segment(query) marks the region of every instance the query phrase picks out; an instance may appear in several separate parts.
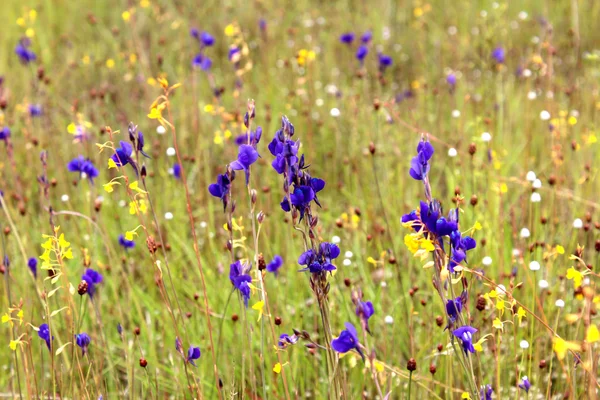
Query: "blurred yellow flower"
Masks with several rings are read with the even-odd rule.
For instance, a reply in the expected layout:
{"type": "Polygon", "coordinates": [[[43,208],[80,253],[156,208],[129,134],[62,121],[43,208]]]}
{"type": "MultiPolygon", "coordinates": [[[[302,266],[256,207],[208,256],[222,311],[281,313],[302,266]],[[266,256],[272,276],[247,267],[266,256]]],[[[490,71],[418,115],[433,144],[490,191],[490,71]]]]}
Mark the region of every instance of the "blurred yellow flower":
{"type": "Polygon", "coordinates": [[[556,352],[558,359],[562,361],[565,358],[568,351],[581,351],[581,346],[574,342],[569,342],[559,337],[555,337],[553,340],[553,350],[556,352]]]}
{"type": "Polygon", "coordinates": [[[114,68],[115,64],[115,61],[111,58],[106,61],[106,67],[110,69],[114,68]]]}
{"type": "Polygon", "coordinates": [[[590,343],[594,343],[595,342],[600,341],[600,333],[597,326],[595,324],[591,324],[588,328],[587,330],[586,337],[586,342],[590,343]]]}

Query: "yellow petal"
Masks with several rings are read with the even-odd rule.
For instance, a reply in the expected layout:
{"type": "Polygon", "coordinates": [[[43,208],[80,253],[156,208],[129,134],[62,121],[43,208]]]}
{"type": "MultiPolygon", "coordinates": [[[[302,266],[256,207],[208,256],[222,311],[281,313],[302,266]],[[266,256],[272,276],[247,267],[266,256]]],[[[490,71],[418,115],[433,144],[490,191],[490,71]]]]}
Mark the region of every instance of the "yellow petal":
{"type": "Polygon", "coordinates": [[[591,324],[588,328],[586,336],[586,341],[589,343],[593,343],[599,341],[600,341],[600,333],[597,326],[595,324],[591,324]]]}
{"type": "Polygon", "coordinates": [[[118,168],[116,164],[112,158],[109,158],[108,161],[108,169],[118,168]]]}
{"type": "Polygon", "coordinates": [[[283,366],[279,363],[276,363],[273,368],[273,372],[277,373],[277,374],[281,373],[282,367],[283,366]]]}

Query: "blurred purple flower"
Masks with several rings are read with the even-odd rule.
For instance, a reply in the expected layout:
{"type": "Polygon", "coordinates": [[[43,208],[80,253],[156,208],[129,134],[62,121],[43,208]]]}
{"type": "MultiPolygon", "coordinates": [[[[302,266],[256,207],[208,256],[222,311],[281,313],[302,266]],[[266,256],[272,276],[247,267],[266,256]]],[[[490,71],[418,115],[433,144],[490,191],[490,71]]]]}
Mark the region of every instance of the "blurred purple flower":
{"type": "Polygon", "coordinates": [[[352,32],[347,32],[340,35],[339,39],[340,41],[341,42],[345,44],[352,44],[355,38],[355,34],[352,32]]]}

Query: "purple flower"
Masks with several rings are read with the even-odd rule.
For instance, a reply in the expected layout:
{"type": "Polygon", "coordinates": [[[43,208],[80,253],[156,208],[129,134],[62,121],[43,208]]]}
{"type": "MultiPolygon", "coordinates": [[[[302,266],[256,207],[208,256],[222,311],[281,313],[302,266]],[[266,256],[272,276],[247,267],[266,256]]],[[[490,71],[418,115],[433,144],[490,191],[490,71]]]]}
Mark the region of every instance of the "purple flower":
{"type": "Polygon", "coordinates": [[[212,61],[209,57],[202,54],[203,53],[199,53],[193,58],[192,62],[192,66],[196,68],[200,68],[201,70],[206,71],[210,70],[210,69],[212,65],[212,61]]]}
{"type": "Polygon", "coordinates": [[[251,144],[255,149],[258,143],[259,143],[262,136],[262,127],[258,126],[255,131],[251,131],[249,137],[249,141],[248,138],[248,134],[246,133],[240,135],[235,139],[235,143],[239,146],[245,144],[251,144]]]}
{"type": "Polygon", "coordinates": [[[83,332],[84,333],[77,334],[75,335],[76,343],[78,346],[82,348],[82,356],[86,354],[88,349],[89,344],[91,343],[91,339],[87,333],[83,332]]]}
{"type": "Polygon", "coordinates": [[[285,333],[284,333],[280,335],[278,342],[278,347],[280,348],[284,348],[288,346],[293,345],[297,343],[299,339],[297,335],[295,335],[295,334],[291,336],[285,333]]]}
{"type": "Polygon", "coordinates": [[[230,275],[229,273],[230,280],[234,286],[234,288],[238,290],[242,296],[246,307],[248,306],[248,301],[250,297],[250,288],[249,284],[252,280],[251,276],[247,274],[251,270],[251,265],[243,265],[239,260],[234,263],[230,265],[230,275]]]}
{"type": "Polygon", "coordinates": [[[126,250],[135,247],[135,242],[132,240],[128,240],[121,234],[118,239],[119,244],[126,250]]]}
{"type": "Polygon", "coordinates": [[[37,278],[37,265],[38,263],[37,258],[33,257],[32,257],[28,259],[28,266],[33,275],[37,278]]]}
{"type": "Polygon", "coordinates": [[[371,31],[365,31],[361,37],[361,41],[363,44],[367,44],[371,41],[373,36],[371,31]]]}
{"type": "Polygon", "coordinates": [[[359,300],[357,303],[355,313],[360,319],[364,329],[368,332],[371,333],[369,328],[368,321],[370,317],[374,314],[374,308],[372,302],[368,301],[367,302],[363,302],[359,300]]]}
{"type": "Polygon", "coordinates": [[[379,62],[379,70],[383,73],[387,68],[393,64],[393,60],[390,56],[380,53],[378,54],[379,62]]]}
{"type": "Polygon", "coordinates": [[[447,75],[446,80],[449,85],[453,87],[454,86],[456,85],[457,79],[455,74],[453,73],[449,73],[451,74],[447,75]]]}
{"type": "Polygon", "coordinates": [[[308,271],[314,274],[316,274],[334,270],[337,268],[332,264],[332,260],[337,258],[340,254],[340,250],[338,246],[330,243],[324,242],[319,247],[318,251],[310,249],[303,253],[301,255],[298,260],[299,265],[306,266],[299,272],[308,271]]]}
{"type": "Polygon", "coordinates": [[[472,335],[479,330],[469,326],[465,326],[458,328],[453,331],[453,335],[460,339],[462,342],[463,349],[466,353],[470,352],[475,354],[475,350],[473,346],[472,339],[472,335]]]}
{"type": "Polygon", "coordinates": [[[181,177],[181,168],[180,164],[176,163],[173,166],[173,175],[176,179],[180,179],[181,177]]]}
{"type": "Polygon", "coordinates": [[[518,386],[522,389],[526,391],[527,394],[531,386],[531,384],[527,376],[523,376],[518,386]]]}
{"type": "Polygon", "coordinates": [[[229,166],[234,170],[244,170],[246,178],[246,185],[249,181],[250,166],[259,158],[259,154],[253,146],[249,145],[240,145],[237,160],[233,161],[229,166]]]}
{"type": "Polygon", "coordinates": [[[92,299],[94,295],[96,290],[97,285],[103,282],[103,278],[100,273],[92,269],[88,268],[82,276],[83,281],[87,282],[88,286],[87,292],[92,299]]]}
{"type": "MultiPolygon", "coordinates": [[[[137,147],[136,145],[137,151],[139,151],[145,158],[150,158],[150,157],[143,149],[145,142],[143,133],[141,131],[137,131],[137,147]]],[[[130,126],[130,130],[131,128],[132,133],[131,137],[133,137],[132,141],[134,141],[135,137],[133,133],[137,130],[137,127],[134,128],[131,124],[130,126]]]]}
{"type": "Polygon", "coordinates": [[[1,129],[0,130],[0,140],[2,140],[6,141],[11,135],[11,131],[9,127],[5,126],[1,129]]]}
{"type": "Polygon", "coordinates": [[[452,329],[453,325],[458,319],[459,315],[462,311],[463,301],[462,297],[458,297],[453,300],[451,299],[447,300],[446,306],[446,310],[449,320],[448,324],[446,329],[452,329]]]}
{"type": "Polygon", "coordinates": [[[411,167],[409,172],[412,178],[416,180],[423,180],[426,176],[429,171],[430,167],[429,162],[434,153],[434,149],[432,145],[427,141],[424,140],[418,143],[417,150],[417,156],[414,157],[411,162],[411,167]]]}
{"type": "Polygon", "coordinates": [[[341,34],[339,39],[341,43],[347,44],[350,45],[354,41],[355,35],[353,32],[346,32],[346,33],[341,34]]]}
{"type": "Polygon", "coordinates": [[[93,184],[93,179],[97,177],[99,173],[93,164],[89,159],[86,159],[81,155],[71,160],[67,165],[67,167],[70,172],[78,172],[80,175],[80,177],[87,177],[93,184]]]}
{"type": "Polygon", "coordinates": [[[229,194],[231,186],[231,180],[227,174],[221,174],[217,176],[217,182],[212,184],[208,187],[210,194],[215,197],[220,198],[223,202],[225,208],[227,204],[227,195],[229,194]]]}
{"type": "Polygon", "coordinates": [[[207,32],[202,32],[200,35],[200,40],[203,46],[209,47],[214,45],[215,41],[214,37],[207,32]]]}
{"type": "Polygon", "coordinates": [[[50,335],[50,330],[48,324],[44,323],[39,326],[38,331],[38,336],[45,341],[49,350],[51,350],[51,342],[54,338],[54,337],[50,335]]]}
{"type": "Polygon", "coordinates": [[[283,264],[283,260],[281,256],[280,255],[276,255],[273,259],[266,267],[267,272],[269,272],[274,273],[277,277],[279,269],[281,268],[283,264]]]}
{"type": "Polygon", "coordinates": [[[35,60],[36,60],[36,55],[33,51],[29,49],[31,42],[29,39],[24,39],[19,42],[15,48],[15,53],[23,64],[27,64],[35,60]]]}
{"type": "Polygon", "coordinates": [[[263,18],[262,17],[259,21],[259,28],[261,31],[265,31],[267,27],[267,23],[265,19],[263,18]]]}
{"type": "Polygon", "coordinates": [[[368,47],[366,45],[362,45],[360,46],[359,46],[356,53],[356,57],[361,63],[362,64],[369,51],[368,47]]]}
{"type": "Polygon", "coordinates": [[[332,340],[331,345],[334,350],[340,353],[344,353],[348,352],[352,350],[356,350],[364,359],[364,356],[360,348],[357,332],[352,323],[346,322],[345,325],[346,329],[341,332],[338,338],[332,340]]]}
{"type": "Polygon", "coordinates": [[[194,360],[196,360],[200,358],[201,354],[200,348],[191,346],[188,350],[187,362],[188,362],[194,366],[196,366],[194,360]]]}
{"type": "Polygon", "coordinates": [[[229,48],[228,55],[228,59],[235,64],[238,62],[241,56],[240,50],[238,46],[233,45],[229,48]]]}
{"type": "Polygon", "coordinates": [[[42,107],[38,104],[31,104],[28,106],[29,112],[31,117],[37,117],[42,115],[43,114],[42,107]]]}
{"type": "Polygon", "coordinates": [[[484,386],[483,385],[480,391],[480,396],[481,400],[492,400],[493,390],[492,386],[489,384],[488,384],[484,386]]]}
{"type": "Polygon", "coordinates": [[[196,28],[192,28],[190,31],[190,35],[194,38],[199,40],[200,38],[200,33],[198,29],[196,28]]]}
{"type": "Polygon", "coordinates": [[[494,49],[491,54],[492,58],[498,63],[501,64],[505,62],[505,49],[499,46],[494,49]]]}
{"type": "Polygon", "coordinates": [[[131,163],[133,166],[134,162],[131,156],[133,152],[133,146],[129,143],[124,141],[120,141],[120,147],[115,150],[115,154],[112,155],[111,158],[117,166],[124,166],[131,163]]]}

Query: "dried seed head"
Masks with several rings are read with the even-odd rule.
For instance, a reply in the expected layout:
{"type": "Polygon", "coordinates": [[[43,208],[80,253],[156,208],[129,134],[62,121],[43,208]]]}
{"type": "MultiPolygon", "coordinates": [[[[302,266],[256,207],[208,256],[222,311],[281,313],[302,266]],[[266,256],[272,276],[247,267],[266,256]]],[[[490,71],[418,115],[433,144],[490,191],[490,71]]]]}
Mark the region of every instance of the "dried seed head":
{"type": "Polygon", "coordinates": [[[469,146],[468,151],[471,156],[473,156],[476,152],[477,148],[475,143],[471,143],[469,146]]]}
{"type": "Polygon", "coordinates": [[[485,309],[486,305],[486,301],[484,297],[480,295],[479,297],[478,295],[476,306],[477,310],[482,311],[485,309]]]}
{"type": "Polygon", "coordinates": [[[82,296],[86,294],[88,290],[88,283],[85,281],[83,280],[79,283],[78,288],[78,294],[82,296]]]}
{"type": "Polygon", "coordinates": [[[258,269],[261,271],[266,269],[266,263],[264,257],[262,253],[261,252],[258,256],[258,269]]]}

